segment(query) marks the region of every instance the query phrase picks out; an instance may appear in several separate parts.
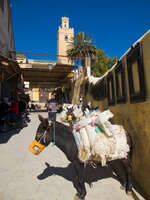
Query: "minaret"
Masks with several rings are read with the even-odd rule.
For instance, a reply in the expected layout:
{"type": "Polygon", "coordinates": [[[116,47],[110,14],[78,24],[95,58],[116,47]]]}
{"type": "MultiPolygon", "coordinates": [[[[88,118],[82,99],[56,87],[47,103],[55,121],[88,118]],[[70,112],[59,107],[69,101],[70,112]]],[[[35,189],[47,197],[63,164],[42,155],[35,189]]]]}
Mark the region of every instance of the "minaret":
{"type": "MultiPolygon", "coordinates": [[[[61,20],[61,25],[58,29],[57,36],[57,55],[63,56],[66,56],[67,54],[66,52],[69,47],[68,48],[69,44],[69,43],[74,36],[74,30],[73,28],[69,28],[69,18],[67,17],[62,17],[61,20]]],[[[67,57],[60,57],[58,56],[58,60],[57,58],[58,63],[67,64],[71,64],[71,63],[68,59],[67,57]]]]}

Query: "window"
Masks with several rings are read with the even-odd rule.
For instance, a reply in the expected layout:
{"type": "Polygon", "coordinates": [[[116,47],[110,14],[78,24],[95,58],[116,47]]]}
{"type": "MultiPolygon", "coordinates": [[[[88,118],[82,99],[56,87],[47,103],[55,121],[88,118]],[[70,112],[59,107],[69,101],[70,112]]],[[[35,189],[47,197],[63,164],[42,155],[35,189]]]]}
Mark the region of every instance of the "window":
{"type": "Polygon", "coordinates": [[[143,60],[142,49],[142,45],[143,44],[139,43],[134,47],[133,46],[127,56],[127,60],[128,78],[129,86],[130,98],[130,102],[132,103],[141,102],[146,100],[146,89],[145,82],[144,71],[143,60]]]}
{"type": "Polygon", "coordinates": [[[110,106],[115,105],[115,100],[114,85],[114,79],[113,74],[114,73],[110,72],[107,77],[107,91],[108,105],[110,106]]]}
{"type": "Polygon", "coordinates": [[[65,41],[68,41],[68,36],[65,36],[65,41]]]}
{"type": "Polygon", "coordinates": [[[106,98],[106,81],[104,77],[103,79],[99,81],[94,85],[91,84],[91,93],[94,99],[97,100],[102,100],[106,98]]]}
{"type": "Polygon", "coordinates": [[[123,62],[122,61],[118,63],[115,69],[115,73],[116,87],[116,92],[117,102],[118,104],[123,103],[127,102],[126,101],[126,94],[125,79],[125,75],[123,62]]]}

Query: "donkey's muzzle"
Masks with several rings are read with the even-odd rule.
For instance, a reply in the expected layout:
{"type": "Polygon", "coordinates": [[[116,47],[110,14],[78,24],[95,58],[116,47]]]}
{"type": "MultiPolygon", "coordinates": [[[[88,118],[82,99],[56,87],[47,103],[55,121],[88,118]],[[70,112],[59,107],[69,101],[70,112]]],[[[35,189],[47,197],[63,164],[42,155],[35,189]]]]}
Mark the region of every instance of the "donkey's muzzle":
{"type": "Polygon", "coordinates": [[[35,140],[34,139],[32,143],[29,147],[29,149],[33,154],[37,155],[41,152],[42,152],[45,147],[46,146],[39,143],[35,140]]]}

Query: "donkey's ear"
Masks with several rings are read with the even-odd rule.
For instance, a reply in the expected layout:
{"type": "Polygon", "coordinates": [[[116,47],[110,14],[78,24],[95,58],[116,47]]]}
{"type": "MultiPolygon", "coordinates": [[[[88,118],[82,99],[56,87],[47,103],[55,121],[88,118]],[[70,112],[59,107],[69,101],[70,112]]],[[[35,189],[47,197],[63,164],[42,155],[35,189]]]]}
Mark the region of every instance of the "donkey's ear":
{"type": "Polygon", "coordinates": [[[39,120],[42,122],[44,121],[44,118],[40,115],[38,115],[39,120]]]}
{"type": "Polygon", "coordinates": [[[43,125],[47,128],[49,126],[49,122],[47,118],[45,120],[44,118],[43,125]]]}
{"type": "Polygon", "coordinates": [[[45,161],[45,165],[48,167],[46,168],[50,168],[50,164],[46,162],[45,161]]]}

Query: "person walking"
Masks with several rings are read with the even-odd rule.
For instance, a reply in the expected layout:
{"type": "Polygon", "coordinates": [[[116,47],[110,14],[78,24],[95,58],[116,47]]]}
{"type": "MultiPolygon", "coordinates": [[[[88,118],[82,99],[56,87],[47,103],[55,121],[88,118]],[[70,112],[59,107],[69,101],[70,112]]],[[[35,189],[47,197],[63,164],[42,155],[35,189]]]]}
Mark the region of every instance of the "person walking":
{"type": "Polygon", "coordinates": [[[57,104],[54,94],[51,94],[51,98],[52,99],[48,100],[48,116],[51,121],[55,122],[56,120],[57,106],[57,104]]]}

